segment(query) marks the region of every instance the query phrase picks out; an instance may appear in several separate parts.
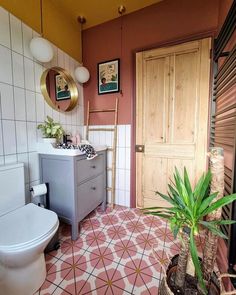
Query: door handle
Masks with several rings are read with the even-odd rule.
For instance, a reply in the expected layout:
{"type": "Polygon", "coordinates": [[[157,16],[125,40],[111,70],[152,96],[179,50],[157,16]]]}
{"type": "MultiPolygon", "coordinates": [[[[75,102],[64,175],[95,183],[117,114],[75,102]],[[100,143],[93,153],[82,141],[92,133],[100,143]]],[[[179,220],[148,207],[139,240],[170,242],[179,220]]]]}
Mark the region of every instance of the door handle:
{"type": "Polygon", "coordinates": [[[145,149],[145,146],[143,145],[135,145],[135,152],[137,152],[144,153],[145,149]]]}

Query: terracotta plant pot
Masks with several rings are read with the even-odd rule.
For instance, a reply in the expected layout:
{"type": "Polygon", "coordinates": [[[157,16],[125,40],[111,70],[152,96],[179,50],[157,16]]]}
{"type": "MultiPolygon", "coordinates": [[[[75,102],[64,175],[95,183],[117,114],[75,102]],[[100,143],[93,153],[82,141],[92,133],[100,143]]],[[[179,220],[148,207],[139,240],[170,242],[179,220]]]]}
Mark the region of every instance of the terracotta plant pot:
{"type": "MultiPolygon", "coordinates": [[[[198,295],[202,294],[197,289],[197,279],[189,275],[186,275],[186,281],[188,282],[186,286],[184,288],[184,292],[176,287],[174,285],[174,281],[175,273],[177,268],[178,258],[179,255],[175,255],[171,260],[171,262],[168,267],[166,273],[166,274],[163,278],[160,284],[159,291],[159,295],[198,295]]],[[[215,273],[214,272],[208,289],[208,295],[219,295],[220,291],[219,282],[215,273]]]]}

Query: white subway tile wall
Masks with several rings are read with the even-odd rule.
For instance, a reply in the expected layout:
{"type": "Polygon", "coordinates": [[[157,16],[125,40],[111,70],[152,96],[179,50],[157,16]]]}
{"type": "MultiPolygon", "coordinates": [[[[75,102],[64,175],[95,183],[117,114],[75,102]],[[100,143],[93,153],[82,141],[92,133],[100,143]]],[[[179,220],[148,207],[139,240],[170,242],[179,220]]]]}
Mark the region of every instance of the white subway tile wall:
{"type": "MultiPolygon", "coordinates": [[[[74,78],[74,69],[80,64],[60,49],[53,45],[54,53],[54,58],[50,63],[44,64],[39,63],[33,58],[29,49],[29,43],[33,36],[38,36],[38,33],[33,30],[7,11],[0,7],[0,165],[15,162],[23,162],[25,166],[26,197],[29,202],[30,200],[29,188],[33,185],[39,183],[39,167],[37,149],[37,142],[41,141],[41,132],[37,129],[37,125],[43,121],[47,115],[51,116],[56,121],[61,123],[66,132],[73,134],[80,133],[82,138],[84,134],[84,113],[83,90],[82,86],[78,84],[79,96],[79,101],[78,105],[72,112],[66,113],[60,113],[54,110],[45,102],[40,89],[40,78],[43,71],[47,68],[54,66],[59,66],[66,69],[74,78]]],[[[131,125],[118,125],[117,157],[116,182],[116,196],[115,203],[121,205],[130,206],[130,151],[131,125]]],[[[91,143],[112,146],[113,132],[90,132],[90,139],[91,143]]],[[[112,157],[112,153],[108,151],[108,164],[111,168],[112,157]]],[[[108,172],[107,182],[109,187],[111,184],[111,172],[108,172]]],[[[110,202],[110,194],[108,196],[110,202]]]]}
{"type": "Polygon", "coordinates": [[[9,20],[9,16],[5,11],[5,10],[0,9],[0,44],[1,44],[7,47],[10,47],[10,33],[9,20]]]}
{"type": "Polygon", "coordinates": [[[0,81],[4,83],[12,85],[13,78],[12,67],[12,57],[11,50],[6,47],[2,46],[0,46],[0,81]]]}
{"type": "MultiPolygon", "coordinates": [[[[115,204],[126,206],[130,206],[130,155],[131,149],[130,151],[131,142],[130,144],[131,136],[131,125],[118,125],[118,130],[116,158],[116,183],[115,204]]],[[[91,131],[89,133],[89,140],[91,144],[98,145],[102,145],[106,144],[108,147],[112,147],[113,136],[113,132],[91,131]]],[[[108,151],[107,164],[108,168],[112,166],[112,152],[108,151]]],[[[107,176],[107,186],[110,187],[111,185],[112,176],[111,171],[108,171],[107,176]]],[[[96,126],[94,125],[93,128],[105,128],[114,127],[109,125],[101,126],[102,125],[96,126]]],[[[112,200],[111,199],[110,192],[108,192],[108,201],[112,200]]]]}
{"type": "Polygon", "coordinates": [[[75,110],[66,114],[55,111],[45,102],[40,89],[40,78],[43,71],[47,68],[53,66],[60,66],[68,71],[73,76],[74,69],[80,64],[54,45],[54,59],[49,63],[45,64],[41,64],[34,60],[29,49],[29,43],[33,36],[39,35],[7,11],[0,7],[0,165],[16,162],[23,162],[25,166],[26,200],[30,202],[30,197],[29,188],[34,184],[39,183],[39,167],[37,149],[37,141],[41,141],[41,134],[37,129],[37,125],[45,120],[46,115],[52,116],[54,120],[60,122],[67,132],[74,134],[79,132],[83,136],[84,121],[83,104],[83,91],[82,86],[78,84],[79,96],[79,103],[75,110]]]}

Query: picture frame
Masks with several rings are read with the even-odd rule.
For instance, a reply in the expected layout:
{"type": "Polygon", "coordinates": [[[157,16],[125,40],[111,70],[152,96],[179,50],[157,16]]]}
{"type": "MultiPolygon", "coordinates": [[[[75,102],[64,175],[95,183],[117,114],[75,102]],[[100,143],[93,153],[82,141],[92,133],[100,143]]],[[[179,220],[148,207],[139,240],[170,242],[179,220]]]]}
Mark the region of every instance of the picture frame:
{"type": "Polygon", "coordinates": [[[56,75],[55,76],[55,83],[56,97],[56,101],[59,101],[71,99],[71,95],[68,84],[64,77],[60,74],[56,75]]]}
{"type": "Polygon", "coordinates": [[[120,59],[118,58],[116,59],[110,60],[102,62],[97,64],[97,69],[98,89],[98,95],[108,94],[113,93],[119,92],[120,90],[120,59]]]}

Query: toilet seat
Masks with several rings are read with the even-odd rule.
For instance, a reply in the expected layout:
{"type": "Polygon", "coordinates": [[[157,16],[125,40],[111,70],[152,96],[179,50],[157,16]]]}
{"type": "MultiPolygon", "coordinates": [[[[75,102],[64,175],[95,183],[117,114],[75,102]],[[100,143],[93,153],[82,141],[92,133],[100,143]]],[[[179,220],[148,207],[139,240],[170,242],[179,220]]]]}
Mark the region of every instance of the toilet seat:
{"type": "Polygon", "coordinates": [[[0,251],[11,252],[22,251],[31,247],[47,238],[58,226],[58,220],[57,215],[53,211],[47,210],[36,205],[32,203],[30,203],[11,212],[7,214],[0,217],[0,226],[1,230],[0,241],[0,251]]]}

